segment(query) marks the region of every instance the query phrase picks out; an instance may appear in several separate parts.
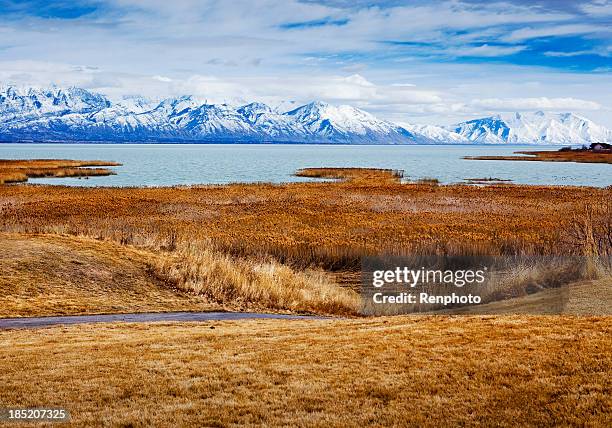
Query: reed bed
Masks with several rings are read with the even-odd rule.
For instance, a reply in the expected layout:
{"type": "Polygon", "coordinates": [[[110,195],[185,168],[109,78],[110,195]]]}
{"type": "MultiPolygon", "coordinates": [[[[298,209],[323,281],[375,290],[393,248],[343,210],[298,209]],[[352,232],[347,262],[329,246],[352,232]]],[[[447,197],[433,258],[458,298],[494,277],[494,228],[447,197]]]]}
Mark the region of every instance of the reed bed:
{"type": "Polygon", "coordinates": [[[578,225],[592,213],[587,223],[601,224],[597,245],[609,248],[609,230],[602,226],[610,222],[610,208],[603,202],[611,199],[611,189],[516,186],[493,186],[477,187],[465,185],[441,186],[368,182],[340,182],[336,183],[299,183],[283,185],[262,184],[173,188],[71,188],[43,186],[0,186],[0,230],[11,232],[57,233],[87,236],[154,249],[173,250],[181,242],[208,241],[215,250],[239,257],[272,258],[279,262],[299,267],[318,267],[330,270],[356,269],[362,256],[380,254],[451,254],[480,255],[545,254],[584,254],[594,238],[587,227],[586,233],[577,231],[578,225]]]}
{"type": "Polygon", "coordinates": [[[115,174],[112,170],[104,168],[92,168],[90,167],[109,166],[119,166],[120,164],[113,162],[93,160],[89,161],[64,160],[50,159],[12,160],[0,159],[0,185],[4,184],[25,182],[30,178],[57,177],[77,177],[106,176],[115,174]]]}
{"type": "Polygon", "coordinates": [[[272,309],[346,313],[351,311],[354,296],[341,293],[332,280],[311,275],[306,271],[327,271],[337,278],[351,277],[360,270],[362,257],[381,254],[482,255],[595,255],[601,258],[610,254],[610,233],[612,189],[505,185],[482,186],[402,183],[386,174],[386,179],[284,184],[244,184],[163,188],[70,188],[58,186],[0,186],[0,231],[18,233],[37,233],[81,236],[133,246],[167,257],[166,262],[154,266],[159,275],[172,280],[179,288],[201,293],[218,302],[235,299],[247,305],[259,300],[272,309]],[[205,268],[211,262],[214,268],[205,268]]]}
{"type": "Polygon", "coordinates": [[[179,289],[202,296],[215,303],[230,304],[237,308],[253,310],[259,309],[341,315],[357,315],[360,301],[357,293],[338,287],[327,275],[319,271],[311,271],[297,272],[289,267],[273,261],[261,262],[234,258],[228,255],[211,250],[210,246],[202,242],[189,242],[171,254],[158,260],[155,266],[157,276],[169,282],[179,289]]]}
{"type": "Polygon", "coordinates": [[[537,161],[560,162],[596,163],[603,163],[612,164],[612,150],[595,151],[587,150],[571,150],[566,151],[518,151],[514,153],[526,155],[529,156],[468,156],[463,158],[470,160],[498,160],[521,161],[537,161]]]}
{"type": "Polygon", "coordinates": [[[403,178],[404,174],[403,170],[373,168],[335,168],[325,167],[323,168],[307,168],[298,170],[294,175],[301,177],[335,179],[357,182],[370,182],[374,181],[378,183],[383,183],[387,182],[394,183],[398,182],[403,178]]]}

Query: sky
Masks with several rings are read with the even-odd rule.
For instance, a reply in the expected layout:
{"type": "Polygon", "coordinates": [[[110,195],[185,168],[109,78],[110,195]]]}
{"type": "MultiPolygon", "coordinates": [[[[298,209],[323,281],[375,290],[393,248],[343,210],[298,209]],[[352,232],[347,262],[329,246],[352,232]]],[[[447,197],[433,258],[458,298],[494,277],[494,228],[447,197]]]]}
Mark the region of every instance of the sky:
{"type": "Polygon", "coordinates": [[[41,86],[79,86],[116,98],[135,95],[157,98],[189,94],[211,102],[237,103],[255,101],[276,105],[287,101],[300,104],[319,99],[335,104],[350,104],[397,123],[420,123],[445,125],[476,117],[515,111],[572,111],[612,128],[612,0],[568,1],[560,0],[452,1],[275,0],[58,0],[0,0],[0,85],[41,86]]]}

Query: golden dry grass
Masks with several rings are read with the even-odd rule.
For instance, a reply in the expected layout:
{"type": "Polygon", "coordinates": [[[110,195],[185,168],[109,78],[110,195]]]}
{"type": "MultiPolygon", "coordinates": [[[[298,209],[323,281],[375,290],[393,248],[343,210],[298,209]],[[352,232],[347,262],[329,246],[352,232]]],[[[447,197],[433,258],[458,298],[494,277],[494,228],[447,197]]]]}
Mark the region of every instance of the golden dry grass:
{"type": "Polygon", "coordinates": [[[612,318],[560,317],[470,317],[416,316],[353,321],[254,321],[202,324],[102,325],[62,327],[25,331],[0,331],[0,363],[3,367],[0,400],[3,406],[65,406],[73,416],[71,426],[229,426],[233,425],[342,427],[347,426],[580,426],[605,427],[612,423],[611,392],[612,360],[612,318]]]}
{"type": "Polygon", "coordinates": [[[0,159],[0,184],[25,182],[30,178],[53,177],[77,177],[106,176],[114,174],[112,170],[101,168],[88,168],[99,166],[119,166],[119,163],[104,161],[86,161],[47,159],[19,160],[12,160],[0,159]]]}
{"type": "Polygon", "coordinates": [[[519,151],[514,153],[528,155],[530,156],[470,156],[464,157],[464,159],[475,160],[500,160],[523,161],[538,161],[561,162],[596,163],[605,163],[612,164],[612,151],[598,151],[584,150],[582,151],[576,150],[570,151],[519,151]]]}
{"type": "Polygon", "coordinates": [[[0,317],[6,317],[77,314],[175,311],[247,310],[261,310],[279,312],[313,312],[327,314],[356,314],[359,304],[358,296],[354,292],[340,288],[321,272],[298,272],[274,262],[260,263],[232,258],[212,251],[206,246],[185,248],[174,253],[160,252],[156,253],[110,242],[101,242],[86,238],[50,235],[0,234],[0,317]]]}
{"type": "Polygon", "coordinates": [[[355,286],[362,256],[385,253],[484,254],[587,254],[593,256],[609,256],[612,214],[608,203],[612,189],[524,186],[436,186],[429,184],[402,184],[393,171],[367,171],[349,168],[348,172],[316,170],[311,173],[349,177],[345,181],[326,183],[263,184],[164,188],[71,188],[52,186],[0,186],[0,232],[54,234],[91,238],[137,248],[148,253],[149,270],[155,277],[182,291],[200,295],[212,303],[236,308],[343,314],[355,313],[358,303],[354,292],[339,289],[335,282],[349,279],[348,285],[355,286]]]}
{"type": "Polygon", "coordinates": [[[39,316],[52,315],[105,313],[174,311],[181,310],[217,310],[221,308],[202,297],[180,291],[173,284],[164,281],[154,274],[152,266],[158,258],[156,254],[108,242],[99,242],[84,238],[34,235],[0,234],[0,317],[39,316]]]}
{"type": "Polygon", "coordinates": [[[309,270],[302,272],[297,272],[289,267],[274,261],[241,260],[212,250],[210,246],[197,241],[181,246],[173,253],[164,256],[154,265],[157,275],[182,290],[206,297],[211,301],[231,306],[243,310],[288,310],[294,312],[304,312],[341,315],[356,315],[360,305],[359,296],[354,291],[341,288],[335,284],[329,276],[322,272],[309,270]]]}
{"type": "Polygon", "coordinates": [[[298,170],[295,175],[300,177],[321,178],[346,180],[354,182],[374,182],[378,184],[391,183],[397,183],[403,178],[404,172],[400,170],[369,168],[328,168],[307,168],[298,170]]]}
{"type": "Polygon", "coordinates": [[[602,204],[612,197],[612,189],[533,186],[493,186],[477,187],[465,185],[443,186],[349,181],[329,183],[298,183],[282,185],[261,184],[167,188],[69,188],[49,186],[0,186],[0,230],[20,232],[46,232],[82,235],[145,247],[173,249],[182,242],[207,241],[216,249],[236,256],[271,257],[282,263],[304,266],[316,265],[332,270],[358,268],[361,255],[387,253],[481,254],[571,254],[581,251],[582,242],[577,242],[569,233],[574,226],[574,218],[584,212],[586,206],[592,207],[596,218],[609,216],[602,204]]]}

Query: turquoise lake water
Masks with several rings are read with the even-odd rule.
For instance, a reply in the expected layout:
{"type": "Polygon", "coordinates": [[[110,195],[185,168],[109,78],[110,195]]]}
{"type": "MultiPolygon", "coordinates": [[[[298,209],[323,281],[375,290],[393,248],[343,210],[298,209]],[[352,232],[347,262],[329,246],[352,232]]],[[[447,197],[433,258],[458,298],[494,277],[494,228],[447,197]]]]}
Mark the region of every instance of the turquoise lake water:
{"type": "MultiPolygon", "coordinates": [[[[509,155],[518,150],[543,150],[539,147],[525,146],[361,146],[335,145],[261,145],[235,144],[0,144],[0,159],[57,158],[84,160],[104,160],[120,162],[123,166],[113,168],[118,175],[106,177],[94,177],[86,180],[74,178],[31,179],[30,183],[41,183],[77,186],[160,186],[206,184],[221,184],[235,182],[273,182],[312,181],[291,175],[298,169],[309,167],[368,167],[402,169],[407,179],[435,178],[444,183],[462,182],[467,178],[494,178],[511,180],[515,183],[526,184],[593,186],[604,187],[612,185],[612,165],[544,162],[488,161],[463,160],[462,156],[493,155],[509,155]]],[[[558,147],[547,147],[554,151],[558,147]]]]}

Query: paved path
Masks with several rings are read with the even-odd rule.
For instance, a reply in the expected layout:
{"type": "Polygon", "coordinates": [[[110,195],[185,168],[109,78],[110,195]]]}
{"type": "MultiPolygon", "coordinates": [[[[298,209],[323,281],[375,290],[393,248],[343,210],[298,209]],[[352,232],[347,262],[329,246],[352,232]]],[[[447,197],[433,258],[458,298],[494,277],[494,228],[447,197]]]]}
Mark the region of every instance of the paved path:
{"type": "Polygon", "coordinates": [[[287,320],[310,319],[328,319],[324,317],[259,313],[221,312],[167,312],[165,313],[140,313],[118,314],[88,315],[9,318],[0,318],[0,329],[25,328],[36,328],[59,325],[65,325],[95,323],[130,322],[140,322],[144,323],[165,321],[184,322],[222,321],[231,320],[264,319],[283,319],[287,320]]]}

